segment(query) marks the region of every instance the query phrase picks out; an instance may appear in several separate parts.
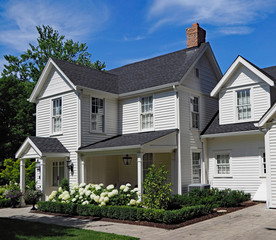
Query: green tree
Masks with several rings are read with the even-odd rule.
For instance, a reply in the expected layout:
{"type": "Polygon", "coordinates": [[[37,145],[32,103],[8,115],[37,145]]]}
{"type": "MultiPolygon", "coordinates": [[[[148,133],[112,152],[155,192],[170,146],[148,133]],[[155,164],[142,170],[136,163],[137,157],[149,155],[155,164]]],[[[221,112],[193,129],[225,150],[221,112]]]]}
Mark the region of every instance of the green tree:
{"type": "Polygon", "coordinates": [[[154,164],[148,169],[148,172],[143,183],[144,192],[143,197],[143,202],[146,207],[150,208],[163,209],[167,209],[169,203],[171,191],[171,183],[168,183],[167,180],[168,171],[165,170],[165,166],[164,165],[160,165],[158,169],[154,164]]]}
{"type": "Polygon", "coordinates": [[[5,76],[15,75],[17,77],[21,80],[26,81],[32,81],[36,82],[41,74],[49,58],[53,57],[71,62],[76,63],[96,69],[101,70],[105,69],[105,62],[102,63],[98,60],[94,62],[90,60],[92,55],[87,51],[88,47],[85,43],[74,42],[72,39],[66,40],[64,35],[59,35],[58,31],[47,25],[48,26],[36,26],[39,36],[37,39],[37,46],[29,44],[30,48],[26,52],[22,54],[18,57],[10,55],[4,55],[4,57],[7,61],[9,65],[4,65],[4,69],[2,75],[5,76]]]}
{"type": "MultiPolygon", "coordinates": [[[[11,182],[10,181],[14,183],[19,183],[20,179],[20,159],[18,159],[15,161],[12,159],[5,159],[4,162],[4,169],[2,169],[0,173],[0,177],[7,183],[11,182]]],[[[25,181],[26,185],[32,185],[32,183],[34,180],[34,174],[35,166],[35,162],[30,160],[31,159],[26,159],[25,162],[25,181]]]]}

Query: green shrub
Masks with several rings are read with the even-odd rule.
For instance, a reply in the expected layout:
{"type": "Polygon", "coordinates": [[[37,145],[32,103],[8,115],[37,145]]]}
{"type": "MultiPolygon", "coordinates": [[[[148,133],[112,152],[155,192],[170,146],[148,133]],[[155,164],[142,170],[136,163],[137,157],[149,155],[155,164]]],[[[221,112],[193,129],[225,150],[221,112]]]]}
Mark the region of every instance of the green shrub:
{"type": "Polygon", "coordinates": [[[11,206],[11,200],[9,199],[0,199],[0,208],[9,207],[11,206]]]}
{"type": "Polygon", "coordinates": [[[104,208],[96,205],[76,205],[75,203],[76,209],[76,213],[77,215],[86,216],[90,216],[101,217],[102,215],[102,208],[104,208]]]}
{"type": "Polygon", "coordinates": [[[61,182],[60,186],[63,190],[64,191],[70,191],[70,187],[69,182],[67,178],[63,178],[61,182]]]}
{"type": "Polygon", "coordinates": [[[148,208],[163,209],[167,209],[171,193],[171,183],[167,183],[167,177],[168,171],[164,170],[165,166],[160,164],[159,168],[156,168],[154,164],[148,169],[148,172],[143,183],[144,193],[142,197],[143,197],[143,201],[144,205],[148,208]]]}

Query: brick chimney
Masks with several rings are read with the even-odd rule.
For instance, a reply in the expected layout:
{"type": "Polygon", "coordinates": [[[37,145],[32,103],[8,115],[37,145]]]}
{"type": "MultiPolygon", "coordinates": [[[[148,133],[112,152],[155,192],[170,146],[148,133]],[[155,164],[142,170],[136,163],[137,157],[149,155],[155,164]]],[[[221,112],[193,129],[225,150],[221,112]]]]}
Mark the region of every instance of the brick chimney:
{"type": "Polygon", "coordinates": [[[186,29],[187,41],[187,48],[196,47],[200,45],[200,44],[205,42],[206,32],[203,28],[199,27],[199,25],[198,23],[194,23],[193,25],[192,23],[192,27],[186,29]]]}

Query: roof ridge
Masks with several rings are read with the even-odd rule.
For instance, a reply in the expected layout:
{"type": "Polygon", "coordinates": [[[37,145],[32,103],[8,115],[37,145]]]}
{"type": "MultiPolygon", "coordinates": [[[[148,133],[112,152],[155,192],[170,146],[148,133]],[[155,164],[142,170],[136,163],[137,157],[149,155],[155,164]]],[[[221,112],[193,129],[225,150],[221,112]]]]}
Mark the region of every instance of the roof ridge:
{"type": "MultiPolygon", "coordinates": [[[[181,49],[173,52],[167,53],[160,55],[150,58],[149,58],[135,62],[131,63],[115,68],[108,70],[107,72],[115,70],[126,67],[132,65],[139,63],[148,61],[158,58],[165,57],[169,55],[175,54],[183,51],[188,51],[193,50],[197,48],[200,48],[201,45],[200,46],[196,46],[194,47],[181,49]]],[[[201,44],[206,44],[208,43],[208,42],[204,43],[201,44]]]]}

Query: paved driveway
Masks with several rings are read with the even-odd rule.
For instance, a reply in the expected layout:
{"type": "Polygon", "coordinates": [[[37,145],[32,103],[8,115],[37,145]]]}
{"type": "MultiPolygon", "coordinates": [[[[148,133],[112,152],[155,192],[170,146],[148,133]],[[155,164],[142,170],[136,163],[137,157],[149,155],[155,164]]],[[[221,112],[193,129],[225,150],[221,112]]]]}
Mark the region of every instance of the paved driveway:
{"type": "Polygon", "coordinates": [[[76,227],[98,231],[133,236],[143,239],[157,240],[166,239],[171,239],[176,240],[180,239],[197,240],[235,240],[239,239],[246,240],[276,240],[276,210],[266,209],[265,204],[259,204],[254,206],[235,212],[208,220],[195,224],[174,230],[167,230],[149,227],[130,225],[108,222],[100,221],[92,222],[88,220],[81,220],[73,218],[67,218],[48,215],[29,213],[30,207],[13,209],[9,208],[0,209],[0,217],[7,217],[47,223],[59,224],[60,225],[76,227]]]}

